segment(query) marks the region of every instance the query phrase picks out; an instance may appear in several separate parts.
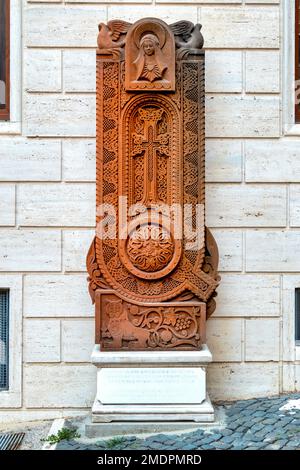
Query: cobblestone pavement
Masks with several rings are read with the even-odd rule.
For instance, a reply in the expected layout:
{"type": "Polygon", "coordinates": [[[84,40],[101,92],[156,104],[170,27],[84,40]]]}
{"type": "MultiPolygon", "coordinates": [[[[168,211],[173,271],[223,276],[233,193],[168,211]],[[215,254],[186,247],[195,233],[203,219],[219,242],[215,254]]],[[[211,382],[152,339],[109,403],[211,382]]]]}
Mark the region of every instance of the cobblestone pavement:
{"type": "Polygon", "coordinates": [[[62,441],[57,445],[57,450],[194,450],[261,450],[300,450],[300,393],[269,398],[263,398],[240,401],[230,404],[220,404],[226,415],[225,427],[221,428],[200,428],[192,432],[176,434],[156,434],[145,438],[141,435],[137,436],[119,436],[105,440],[100,440],[91,444],[82,444],[79,440],[62,441]],[[288,409],[279,409],[285,406],[288,409]]]}

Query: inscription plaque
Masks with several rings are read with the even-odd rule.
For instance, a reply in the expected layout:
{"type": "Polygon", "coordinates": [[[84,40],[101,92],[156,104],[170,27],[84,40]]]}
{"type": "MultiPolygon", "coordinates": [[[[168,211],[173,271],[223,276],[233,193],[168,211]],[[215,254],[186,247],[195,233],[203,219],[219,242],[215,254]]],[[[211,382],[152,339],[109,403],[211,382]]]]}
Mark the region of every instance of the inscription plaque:
{"type": "Polygon", "coordinates": [[[169,368],[121,368],[101,369],[98,374],[99,385],[97,397],[102,404],[200,404],[206,397],[205,371],[201,368],[179,367],[171,367],[169,368]]]}

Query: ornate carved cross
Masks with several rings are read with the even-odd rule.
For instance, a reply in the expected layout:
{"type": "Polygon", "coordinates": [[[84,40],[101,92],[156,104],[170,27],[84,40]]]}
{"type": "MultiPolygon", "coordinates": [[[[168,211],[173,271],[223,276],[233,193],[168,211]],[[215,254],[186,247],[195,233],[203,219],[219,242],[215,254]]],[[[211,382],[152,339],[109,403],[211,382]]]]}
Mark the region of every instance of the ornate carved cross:
{"type": "Polygon", "coordinates": [[[140,129],[139,124],[135,128],[140,130],[140,133],[133,133],[133,146],[131,154],[134,157],[138,155],[144,154],[145,162],[144,187],[144,197],[142,203],[146,204],[158,202],[159,198],[157,192],[157,153],[168,157],[170,156],[169,135],[163,125],[159,128],[159,124],[161,121],[164,113],[163,109],[155,108],[143,108],[139,110],[139,119],[144,122],[144,129],[140,129]]]}

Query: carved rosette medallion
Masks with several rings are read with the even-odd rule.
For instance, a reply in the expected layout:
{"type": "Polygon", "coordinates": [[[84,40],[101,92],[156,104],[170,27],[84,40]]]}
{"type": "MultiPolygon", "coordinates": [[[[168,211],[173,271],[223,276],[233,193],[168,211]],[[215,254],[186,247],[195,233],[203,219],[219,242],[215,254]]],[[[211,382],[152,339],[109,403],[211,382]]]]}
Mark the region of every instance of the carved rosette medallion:
{"type": "Polygon", "coordinates": [[[133,227],[129,234],[127,239],[120,241],[120,258],[126,267],[136,276],[145,280],[153,280],[160,279],[170,273],[179,262],[181,255],[181,242],[175,239],[171,233],[172,227],[168,230],[163,224],[155,223],[149,223],[147,218],[143,217],[139,217],[131,223],[133,227]]]}
{"type": "Polygon", "coordinates": [[[99,25],[97,61],[97,232],[87,258],[90,294],[96,303],[96,340],[101,342],[102,349],[162,349],[177,348],[188,349],[199,348],[205,337],[205,315],[209,316],[215,308],[214,295],[220,279],[217,272],[218,251],[212,235],[204,225],[205,184],[204,171],[204,57],[201,25],[182,20],[169,26],[161,20],[149,18],[131,24],[118,19],[99,25]],[[106,216],[113,225],[112,236],[100,236],[98,229],[106,216]],[[188,224],[192,232],[187,238],[182,230],[188,224]],[[112,289],[110,297],[104,295],[112,289]]]}
{"type": "Polygon", "coordinates": [[[148,224],[137,228],[129,239],[127,245],[127,250],[128,257],[134,266],[143,271],[148,272],[155,272],[159,271],[169,264],[173,257],[174,251],[174,244],[172,239],[168,233],[161,227],[148,224]]]}

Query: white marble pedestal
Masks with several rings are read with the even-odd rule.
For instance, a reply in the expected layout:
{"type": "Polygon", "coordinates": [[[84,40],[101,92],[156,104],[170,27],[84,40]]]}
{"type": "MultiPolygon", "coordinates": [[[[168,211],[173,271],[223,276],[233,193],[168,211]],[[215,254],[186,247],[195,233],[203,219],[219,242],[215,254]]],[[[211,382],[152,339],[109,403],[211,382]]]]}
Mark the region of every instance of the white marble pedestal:
{"type": "Polygon", "coordinates": [[[201,351],[156,351],[102,352],[97,344],[92,354],[92,362],[97,368],[97,392],[92,411],[92,423],[108,423],[117,422],[125,424],[124,422],[140,424],[150,422],[158,423],[209,422],[214,421],[214,410],[206,391],[206,367],[213,360],[208,347],[204,344],[201,351]]]}

